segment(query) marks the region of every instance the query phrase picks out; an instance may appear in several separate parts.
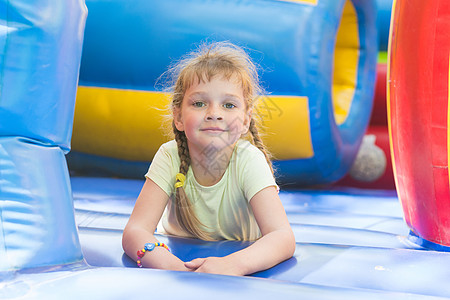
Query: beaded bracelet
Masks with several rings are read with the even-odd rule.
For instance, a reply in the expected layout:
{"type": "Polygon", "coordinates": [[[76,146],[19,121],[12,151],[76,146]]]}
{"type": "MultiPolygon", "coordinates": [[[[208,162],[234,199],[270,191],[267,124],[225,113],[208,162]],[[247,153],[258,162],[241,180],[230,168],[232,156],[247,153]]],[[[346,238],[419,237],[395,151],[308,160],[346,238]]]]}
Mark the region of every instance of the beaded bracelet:
{"type": "Polygon", "coordinates": [[[137,263],[138,267],[142,268],[141,260],[142,258],[145,254],[145,252],[149,252],[153,250],[154,250],[155,247],[162,247],[166,249],[170,252],[170,250],[167,245],[166,245],[163,243],[157,242],[159,243],[147,243],[145,244],[143,249],[137,251],[137,255],[139,258],[137,261],[137,263]]]}

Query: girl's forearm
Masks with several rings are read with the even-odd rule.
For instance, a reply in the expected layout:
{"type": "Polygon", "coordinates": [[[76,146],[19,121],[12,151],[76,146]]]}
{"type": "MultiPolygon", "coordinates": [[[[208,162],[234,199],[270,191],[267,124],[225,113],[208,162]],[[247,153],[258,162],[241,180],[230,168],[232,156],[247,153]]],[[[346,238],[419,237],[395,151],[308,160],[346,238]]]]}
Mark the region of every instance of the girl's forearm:
{"type": "MultiPolygon", "coordinates": [[[[155,249],[150,252],[146,252],[144,256],[140,259],[143,266],[144,267],[159,269],[187,271],[188,269],[184,266],[184,262],[170,252],[162,247],[155,247],[155,249]]],[[[126,254],[135,261],[139,259],[137,255],[137,251],[143,249],[146,243],[157,243],[158,241],[154,235],[143,229],[139,228],[125,228],[122,241],[123,248],[126,254]]]]}
{"type": "Polygon", "coordinates": [[[292,230],[288,229],[284,229],[271,232],[265,235],[248,247],[227,256],[231,263],[235,265],[240,271],[241,275],[246,275],[268,269],[292,257],[295,251],[295,239],[292,230]]]}

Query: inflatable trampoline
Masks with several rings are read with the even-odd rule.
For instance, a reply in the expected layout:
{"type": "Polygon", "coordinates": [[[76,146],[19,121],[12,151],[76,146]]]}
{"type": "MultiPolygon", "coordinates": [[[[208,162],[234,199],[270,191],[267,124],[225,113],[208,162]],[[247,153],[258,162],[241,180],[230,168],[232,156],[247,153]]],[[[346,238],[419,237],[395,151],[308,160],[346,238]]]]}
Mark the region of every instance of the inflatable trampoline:
{"type": "MultiPolygon", "coordinates": [[[[377,55],[387,37],[379,38],[377,32],[387,32],[386,16],[391,12],[389,1],[331,0],[159,1],[125,0],[7,1],[0,2],[0,299],[131,299],[143,297],[164,297],[170,299],[245,299],[279,297],[290,299],[444,299],[450,297],[448,284],[450,256],[448,151],[449,56],[450,40],[446,31],[450,22],[450,5],[443,1],[394,1],[387,71],[388,85],[387,122],[397,190],[350,188],[333,184],[350,172],[368,127],[372,127],[377,55]],[[270,269],[242,277],[138,268],[122,249],[121,236],[144,180],[143,176],[159,144],[165,141],[160,116],[168,96],[154,84],[170,62],[204,40],[227,40],[246,47],[261,67],[263,81],[269,94],[261,97],[259,109],[264,113],[263,124],[266,129],[266,142],[274,154],[281,184],[280,196],[296,238],[296,250],[293,257],[270,269]],[[151,151],[143,151],[142,140],[150,145],[151,151]]],[[[248,246],[252,242],[230,241],[206,241],[159,234],[158,239],[168,245],[173,253],[185,261],[198,257],[223,256],[248,246]]]]}

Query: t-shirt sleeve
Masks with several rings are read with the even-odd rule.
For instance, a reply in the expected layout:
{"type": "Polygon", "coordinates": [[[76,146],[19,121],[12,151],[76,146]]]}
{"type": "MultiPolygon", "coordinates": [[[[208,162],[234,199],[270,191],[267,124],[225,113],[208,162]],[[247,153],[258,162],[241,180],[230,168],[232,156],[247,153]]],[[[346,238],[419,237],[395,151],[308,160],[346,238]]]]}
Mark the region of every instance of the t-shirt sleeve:
{"type": "Polygon", "coordinates": [[[242,162],[242,172],[240,177],[241,185],[243,189],[244,194],[247,200],[250,201],[256,193],[267,187],[272,186],[276,187],[278,189],[275,179],[263,153],[257,149],[256,150],[246,154],[246,158],[244,162],[242,162]]]}
{"type": "Polygon", "coordinates": [[[174,190],[176,171],[174,167],[176,158],[172,156],[174,155],[163,144],[157,152],[154,157],[152,161],[148,171],[145,175],[145,177],[150,179],[156,183],[160,188],[164,190],[169,197],[171,196],[174,190]]]}

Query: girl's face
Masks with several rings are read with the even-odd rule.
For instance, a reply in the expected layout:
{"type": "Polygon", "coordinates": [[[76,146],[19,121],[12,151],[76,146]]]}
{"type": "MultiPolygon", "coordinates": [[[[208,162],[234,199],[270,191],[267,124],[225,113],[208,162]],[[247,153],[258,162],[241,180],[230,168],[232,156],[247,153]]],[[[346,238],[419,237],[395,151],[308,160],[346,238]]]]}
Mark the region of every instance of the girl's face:
{"type": "Polygon", "coordinates": [[[237,78],[232,77],[228,80],[220,76],[215,76],[208,82],[195,82],[185,93],[182,104],[181,109],[174,111],[174,119],[176,127],[179,131],[184,131],[187,137],[189,150],[204,154],[213,153],[217,153],[227,147],[233,147],[240,137],[248,130],[251,117],[251,111],[247,109],[243,94],[243,90],[237,78]]]}

